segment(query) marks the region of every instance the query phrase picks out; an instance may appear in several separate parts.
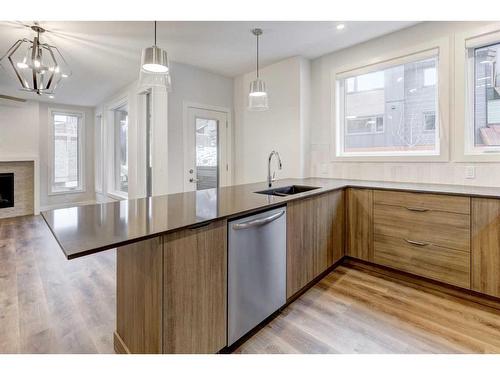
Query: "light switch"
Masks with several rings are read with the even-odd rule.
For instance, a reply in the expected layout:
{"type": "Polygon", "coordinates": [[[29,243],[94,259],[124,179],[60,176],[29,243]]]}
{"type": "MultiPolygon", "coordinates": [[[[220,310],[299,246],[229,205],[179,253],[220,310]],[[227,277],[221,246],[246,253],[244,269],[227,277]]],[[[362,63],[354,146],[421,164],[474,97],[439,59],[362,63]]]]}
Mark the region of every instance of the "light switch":
{"type": "Polygon", "coordinates": [[[475,167],[473,166],[466,166],[465,171],[465,178],[468,179],[475,179],[475,167]]]}

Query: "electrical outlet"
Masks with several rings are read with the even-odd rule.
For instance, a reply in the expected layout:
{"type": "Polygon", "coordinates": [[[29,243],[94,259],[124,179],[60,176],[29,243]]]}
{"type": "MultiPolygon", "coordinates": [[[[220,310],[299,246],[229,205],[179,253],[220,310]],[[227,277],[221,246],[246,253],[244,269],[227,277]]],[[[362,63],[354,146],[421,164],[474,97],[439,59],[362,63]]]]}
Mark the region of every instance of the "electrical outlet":
{"type": "Polygon", "coordinates": [[[473,166],[466,166],[465,169],[465,178],[468,179],[475,179],[475,167],[473,166]]]}

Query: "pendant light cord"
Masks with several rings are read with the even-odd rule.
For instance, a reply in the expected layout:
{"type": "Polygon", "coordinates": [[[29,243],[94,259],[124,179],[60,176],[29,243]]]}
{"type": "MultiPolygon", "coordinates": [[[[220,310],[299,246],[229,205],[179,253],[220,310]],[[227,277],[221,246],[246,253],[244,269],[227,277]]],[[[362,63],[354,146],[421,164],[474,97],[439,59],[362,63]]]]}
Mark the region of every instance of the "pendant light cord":
{"type": "Polygon", "coordinates": [[[259,79],[259,35],[256,35],[257,41],[257,45],[256,43],[257,49],[257,54],[256,52],[257,60],[257,64],[256,62],[257,68],[257,79],[259,79]]]}
{"type": "Polygon", "coordinates": [[[156,46],[157,40],[157,36],[156,31],[157,29],[156,24],[157,26],[157,21],[154,21],[154,46],[156,46]]]}

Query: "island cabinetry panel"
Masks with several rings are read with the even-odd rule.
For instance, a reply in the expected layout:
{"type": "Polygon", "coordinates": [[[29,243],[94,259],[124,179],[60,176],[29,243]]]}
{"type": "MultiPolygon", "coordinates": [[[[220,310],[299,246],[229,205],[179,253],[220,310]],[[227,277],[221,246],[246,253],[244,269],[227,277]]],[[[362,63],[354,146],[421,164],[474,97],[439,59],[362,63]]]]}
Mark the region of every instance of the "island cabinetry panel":
{"type": "Polygon", "coordinates": [[[472,198],[472,289],[476,291],[500,298],[500,199],[478,198],[472,198]]]}
{"type": "Polygon", "coordinates": [[[162,353],[162,317],[163,309],[162,302],[163,258],[162,239],[161,236],[117,248],[117,330],[115,334],[115,350],[120,353],[132,353],[136,354],[153,353],[162,353]]]}
{"type": "Polygon", "coordinates": [[[163,236],[164,244],[163,318],[164,322],[163,339],[163,353],[215,353],[226,346],[227,308],[227,224],[226,220],[221,220],[199,228],[179,231],[163,236]]]}
{"type": "Polygon", "coordinates": [[[344,191],[335,191],[290,202],[287,206],[287,298],[291,297],[324,271],[344,256],[344,191]]]}
{"type": "Polygon", "coordinates": [[[368,261],[373,261],[373,190],[369,189],[347,188],[347,241],[346,254],[352,257],[368,261]]]}

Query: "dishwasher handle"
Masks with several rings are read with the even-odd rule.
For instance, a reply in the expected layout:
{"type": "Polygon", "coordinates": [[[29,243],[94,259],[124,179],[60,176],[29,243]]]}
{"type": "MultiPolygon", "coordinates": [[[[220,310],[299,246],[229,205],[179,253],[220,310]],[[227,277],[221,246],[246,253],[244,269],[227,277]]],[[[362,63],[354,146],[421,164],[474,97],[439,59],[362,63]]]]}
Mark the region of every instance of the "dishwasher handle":
{"type": "Polygon", "coordinates": [[[267,224],[279,218],[285,214],[285,211],[281,211],[267,217],[251,220],[245,222],[233,224],[232,227],[235,230],[247,229],[249,228],[266,225],[267,224]]]}

